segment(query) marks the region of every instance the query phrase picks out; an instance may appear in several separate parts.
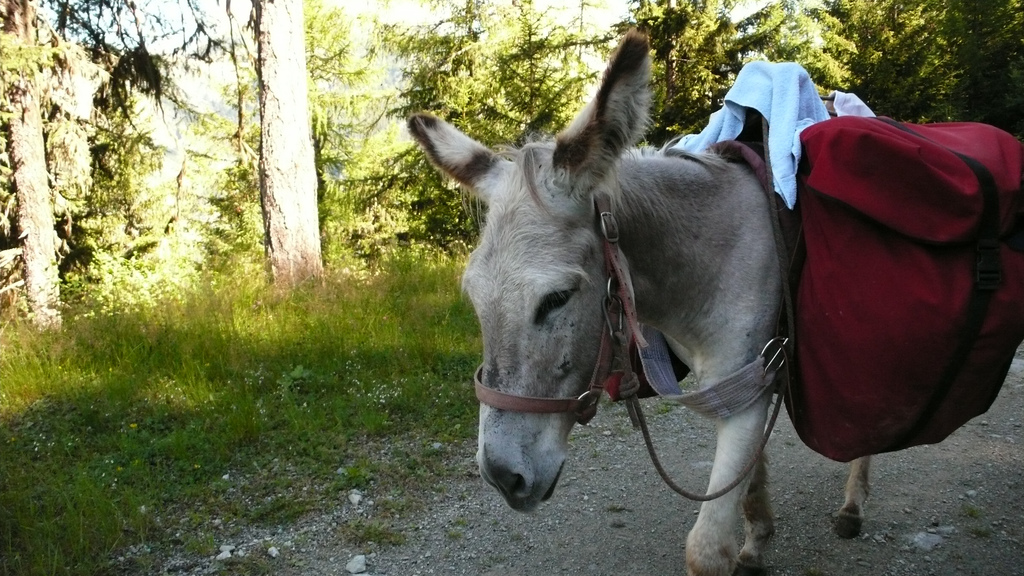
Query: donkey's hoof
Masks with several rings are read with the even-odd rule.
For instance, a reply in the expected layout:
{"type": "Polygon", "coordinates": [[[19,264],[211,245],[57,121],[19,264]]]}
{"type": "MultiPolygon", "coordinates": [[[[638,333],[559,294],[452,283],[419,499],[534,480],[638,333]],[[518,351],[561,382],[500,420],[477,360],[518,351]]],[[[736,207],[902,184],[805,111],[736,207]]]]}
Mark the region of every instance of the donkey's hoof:
{"type": "Polygon", "coordinates": [[[744,565],[746,564],[738,563],[733,573],[733,576],[767,576],[767,569],[762,566],[744,565]]]}
{"type": "Polygon", "coordinates": [[[837,535],[842,538],[849,539],[857,537],[860,533],[863,521],[861,516],[852,514],[844,511],[840,511],[835,521],[834,527],[837,535]]]}

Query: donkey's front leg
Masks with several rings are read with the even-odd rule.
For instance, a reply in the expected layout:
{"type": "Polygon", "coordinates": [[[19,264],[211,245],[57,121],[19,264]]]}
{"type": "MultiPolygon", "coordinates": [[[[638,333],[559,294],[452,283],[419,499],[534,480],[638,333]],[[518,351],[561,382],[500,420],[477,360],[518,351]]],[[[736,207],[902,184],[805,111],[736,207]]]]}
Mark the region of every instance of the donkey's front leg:
{"type": "Polygon", "coordinates": [[[737,576],[758,576],[766,574],[765,562],[763,557],[764,551],[769,541],[774,534],[774,523],[767,486],[768,482],[768,460],[767,453],[763,453],[752,473],[750,482],[743,500],[742,505],[745,522],[745,541],[739,555],[739,563],[736,570],[737,576]]]}
{"type": "MultiPolygon", "coordinates": [[[[703,504],[696,522],[687,539],[686,550],[686,561],[689,576],[730,576],[736,567],[737,551],[735,528],[739,519],[739,503],[746,494],[751,474],[738,486],[722,497],[703,504]]],[[[762,437],[766,416],[767,398],[739,414],[718,422],[716,454],[708,489],[709,493],[724,487],[733,481],[753,457],[762,437]]]]}
{"type": "Polygon", "coordinates": [[[864,456],[851,462],[849,475],[845,489],[845,501],[838,513],[835,524],[835,531],[841,538],[853,538],[859,535],[863,520],[863,505],[869,493],[869,472],[871,456],[864,456]]]}

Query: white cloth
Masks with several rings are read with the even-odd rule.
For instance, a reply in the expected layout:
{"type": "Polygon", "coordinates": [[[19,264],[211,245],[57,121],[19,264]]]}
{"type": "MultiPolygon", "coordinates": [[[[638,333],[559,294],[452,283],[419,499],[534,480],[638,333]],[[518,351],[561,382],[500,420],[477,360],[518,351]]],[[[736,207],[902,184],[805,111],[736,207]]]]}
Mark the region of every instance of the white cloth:
{"type": "Polygon", "coordinates": [[[796,175],[801,154],[800,132],[814,123],[829,119],[829,114],[807,72],[796,63],[773,63],[759,61],[746,64],[740,71],[734,84],[726,94],[724,107],[711,115],[708,126],[699,133],[684,136],[671,147],[698,154],[714,143],[737,138],[743,129],[747,107],[756,110],[770,123],[769,148],[775,190],[780,194],[789,208],[795,207],[797,186],[796,175]]]}
{"type": "Polygon", "coordinates": [[[833,106],[837,116],[876,117],[875,113],[855,94],[838,91],[833,91],[830,96],[833,98],[833,106]]]}

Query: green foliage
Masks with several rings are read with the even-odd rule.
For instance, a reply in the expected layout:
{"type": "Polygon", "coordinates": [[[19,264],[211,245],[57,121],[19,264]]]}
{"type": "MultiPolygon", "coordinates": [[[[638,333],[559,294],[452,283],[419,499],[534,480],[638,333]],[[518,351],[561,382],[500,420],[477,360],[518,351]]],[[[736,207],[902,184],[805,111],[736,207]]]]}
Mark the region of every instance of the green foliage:
{"type": "Polygon", "coordinates": [[[742,51],[748,58],[751,54],[762,56],[770,61],[779,62],[791,61],[801,64],[820,88],[824,91],[845,85],[848,74],[846,67],[823,48],[827,45],[853,47],[848,42],[830,33],[825,24],[833,21],[826,12],[816,7],[806,7],[805,3],[788,0],[770,4],[738,23],[742,51]]]}
{"type": "Polygon", "coordinates": [[[355,26],[344,10],[325,6],[321,0],[306,0],[307,65],[309,69],[313,140],[318,179],[319,207],[324,257],[327,262],[345,262],[355,254],[362,256],[377,256],[396,245],[407,229],[403,215],[381,210],[379,199],[381,191],[366,181],[368,171],[379,171],[396,148],[398,140],[397,126],[388,116],[388,108],[394,105],[398,90],[387,81],[388,68],[394,64],[385,55],[371,50],[361,56],[354,29],[372,34],[376,24],[360,20],[355,26]]]}
{"type": "Polygon", "coordinates": [[[1023,137],[1024,107],[1020,99],[1024,85],[1021,81],[1021,71],[1024,67],[1024,0],[956,0],[946,3],[945,17],[941,24],[947,45],[955,59],[953,71],[958,80],[952,95],[953,104],[960,112],[960,119],[987,123],[1016,132],[1023,137]]]}
{"type": "Polygon", "coordinates": [[[340,490],[365,486],[369,479],[384,493],[413,477],[418,484],[446,472],[440,456],[403,451],[392,441],[383,444],[393,457],[382,458],[378,437],[400,433],[403,438],[450,442],[472,435],[476,406],[469,381],[481,349],[476,322],[457,285],[463,260],[424,254],[387,260],[381,270],[364,276],[338,275],[286,295],[240,271],[231,276],[210,276],[183,301],[172,300],[135,312],[112,314],[71,313],[61,333],[39,334],[26,324],[8,326],[0,335],[0,444],[0,574],[96,574],[110,571],[108,552],[143,543],[155,550],[200,545],[205,539],[173,543],[174,532],[212,533],[215,518],[227,523],[278,523],[337,502],[340,490]],[[233,486],[244,481],[246,497],[264,504],[252,509],[233,486]]]}
{"type": "Polygon", "coordinates": [[[94,63],[102,67],[105,72],[105,79],[95,97],[96,104],[104,112],[131,113],[139,96],[151,96],[157,103],[165,96],[175,99],[180,98],[179,89],[170,79],[174,55],[188,54],[192,59],[209,60],[220,46],[219,39],[211,34],[210,18],[198,0],[185,0],[172,9],[165,3],[139,3],[114,0],[42,0],[41,5],[53,19],[49,27],[62,41],[81,45],[86,48],[94,63]]]}
{"type": "Polygon", "coordinates": [[[90,310],[110,313],[153,305],[167,298],[184,295],[196,282],[206,254],[203,241],[212,217],[210,202],[193,192],[182,174],[177,180],[159,176],[165,162],[165,153],[140,126],[147,118],[144,106],[137,105],[134,122],[116,112],[99,118],[90,137],[91,178],[84,182],[60,186],[61,233],[66,255],[60,267],[66,283],[65,300],[89,299],[95,306],[90,310]]]}
{"type": "MultiPolygon", "coordinates": [[[[488,146],[518,145],[538,135],[551,134],[565,126],[582,105],[584,92],[596,76],[594,62],[603,57],[611,38],[590,32],[581,20],[556,24],[551,13],[539,11],[529,0],[510,4],[446,2],[439,8],[448,15],[442,21],[412,28],[386,27],[378,44],[391,48],[402,63],[403,87],[393,113],[401,119],[414,112],[431,112],[453,123],[488,146]]],[[[377,223],[389,221],[401,226],[393,238],[398,242],[424,243],[457,250],[475,240],[478,226],[475,210],[469,209],[461,193],[434,170],[420,152],[405,145],[386,156],[370,156],[352,182],[377,223]]]]}
{"type": "Polygon", "coordinates": [[[700,131],[706,123],[708,116],[721,105],[725,93],[742,64],[742,56],[736,28],[728,14],[735,4],[730,0],[694,0],[677,2],[637,0],[631,3],[632,23],[649,36],[653,53],[652,85],[654,90],[653,117],[647,138],[659,144],[678,134],[700,131]]]}
{"type": "Polygon", "coordinates": [[[952,120],[986,122],[1024,136],[1024,102],[1020,95],[1024,89],[1020,70],[1024,69],[1024,37],[1019,32],[1024,26],[1024,4],[1019,0],[966,0],[954,2],[919,0],[910,3],[893,0],[835,0],[826,3],[826,14],[820,14],[825,32],[826,50],[849,70],[847,89],[858,94],[879,113],[903,120],[923,122],[952,120]]]}
{"type": "Polygon", "coordinates": [[[825,25],[833,44],[826,46],[826,50],[849,70],[849,85],[837,87],[856,93],[877,113],[906,121],[935,121],[956,118],[957,112],[948,106],[954,82],[952,55],[940,24],[945,3],[937,0],[920,0],[909,3],[893,0],[836,0],[825,4],[830,17],[825,25]]]}
{"type": "Polygon", "coordinates": [[[235,259],[253,260],[263,256],[263,227],[257,170],[259,142],[258,107],[254,67],[239,56],[233,79],[211,86],[227,105],[228,114],[222,109],[189,111],[185,131],[179,141],[183,157],[178,178],[179,195],[191,200],[199,210],[194,223],[201,245],[199,249],[214,268],[220,268],[235,259]]]}

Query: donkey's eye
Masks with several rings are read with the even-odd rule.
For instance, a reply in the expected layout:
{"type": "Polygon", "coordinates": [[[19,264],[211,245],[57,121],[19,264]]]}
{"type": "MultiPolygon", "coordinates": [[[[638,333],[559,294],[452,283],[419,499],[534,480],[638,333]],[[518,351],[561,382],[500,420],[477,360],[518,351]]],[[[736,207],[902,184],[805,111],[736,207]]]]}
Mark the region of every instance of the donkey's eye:
{"type": "Polygon", "coordinates": [[[554,292],[546,295],[537,309],[534,320],[535,324],[541,324],[545,322],[550,313],[564,306],[578,289],[573,289],[554,292]]]}

